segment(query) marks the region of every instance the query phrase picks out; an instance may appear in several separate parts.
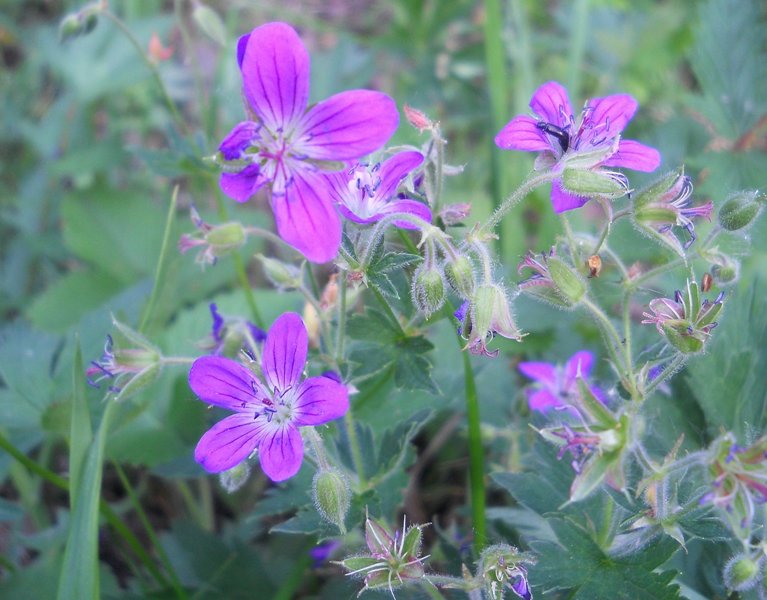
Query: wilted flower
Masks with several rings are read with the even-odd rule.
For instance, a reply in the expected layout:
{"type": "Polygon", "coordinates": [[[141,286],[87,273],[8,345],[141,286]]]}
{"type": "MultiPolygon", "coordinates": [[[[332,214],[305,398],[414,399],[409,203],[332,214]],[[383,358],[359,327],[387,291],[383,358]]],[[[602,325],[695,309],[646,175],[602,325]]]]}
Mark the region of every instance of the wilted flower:
{"type": "Polygon", "coordinates": [[[414,525],[407,527],[404,517],[402,531],[396,530],[392,536],[381,523],[368,517],[365,526],[365,538],[369,553],[349,557],[338,563],[349,571],[346,575],[364,577],[365,586],[361,592],[367,589],[386,588],[393,594],[393,589],[410,581],[422,579],[425,575],[423,565],[428,556],[421,557],[422,529],[425,525],[414,525]]]}
{"type": "Polygon", "coordinates": [[[681,255],[695,241],[696,236],[692,219],[702,217],[710,220],[713,204],[710,200],[698,206],[691,206],[692,183],[689,177],[683,174],[683,168],[667,174],[657,181],[635,194],[633,201],[634,219],[639,229],[659,239],[681,255]],[[689,233],[689,238],[683,245],[673,232],[673,227],[682,227],[689,233]]]}
{"type": "Polygon", "coordinates": [[[542,300],[546,301],[560,308],[572,308],[582,299],[586,291],[586,286],[582,278],[569,266],[556,256],[555,250],[553,246],[548,253],[544,252],[537,256],[530,251],[519,264],[517,270],[520,275],[525,268],[531,270],[533,274],[518,284],[520,290],[542,300]]]}
{"type": "Polygon", "coordinates": [[[210,303],[209,307],[212,320],[211,335],[201,345],[212,354],[218,355],[223,354],[234,354],[245,346],[251,353],[255,350],[252,345],[263,343],[266,339],[266,332],[247,320],[237,317],[223,317],[215,303],[210,303]]]}
{"type": "Polygon", "coordinates": [[[756,506],[767,503],[767,436],[764,436],[745,448],[736,444],[733,434],[727,433],[712,444],[711,457],[708,468],[711,481],[711,491],[701,499],[701,503],[710,502],[716,506],[725,510],[735,527],[746,531],[751,527],[756,511],[756,506]]]}
{"type": "Polygon", "coordinates": [[[701,351],[712,330],[718,325],[715,319],[721,311],[724,294],[722,291],[713,302],[706,299],[701,304],[699,289],[697,282],[688,280],[685,295],[677,289],[673,300],[668,298],[657,298],[650,301],[649,306],[651,313],[645,312],[642,324],[655,324],[658,330],[674,348],[685,354],[691,354],[701,351]]]}
{"type": "MultiPolygon", "coordinates": [[[[410,214],[430,224],[432,216],[429,207],[422,202],[405,197],[396,196],[398,186],[409,174],[423,163],[423,155],[415,151],[405,151],[392,156],[382,163],[372,165],[358,164],[344,171],[327,175],[326,179],[331,184],[331,196],[337,204],[342,215],[352,221],[364,224],[373,223],[392,213],[403,213],[410,214]]],[[[415,224],[404,220],[395,222],[396,226],[408,229],[418,228],[415,224]]]]}
{"type": "Polygon", "coordinates": [[[275,321],[268,333],[264,347],[262,366],[265,383],[260,382],[249,369],[234,360],[216,356],[201,357],[193,363],[189,376],[190,387],[204,402],[235,412],[212,427],[200,440],[195,451],[195,459],[209,472],[216,473],[232,468],[258,449],[261,466],[266,475],[274,481],[282,481],[296,475],[302,463],[304,448],[298,427],[319,425],[343,416],[348,409],[348,392],[345,386],[330,378],[322,376],[303,379],[308,344],[306,328],[297,313],[285,313],[275,321]]]}
{"type": "Polygon", "coordinates": [[[288,24],[276,22],[262,25],[238,40],[237,59],[242,73],[244,92],[251,119],[238,124],[221,142],[219,149],[225,161],[220,183],[223,192],[239,202],[244,202],[268,182],[271,187],[271,202],[279,235],[313,262],[325,262],[335,257],[341,240],[341,223],[330,198],[328,184],[319,169],[340,170],[344,164],[334,161],[352,161],[381,148],[396,129],[399,117],[394,101],[382,93],[365,90],[355,90],[339,93],[308,108],[309,86],[309,55],[294,29],[288,24]]]}
{"type": "Polygon", "coordinates": [[[521,341],[524,335],[514,322],[507,296],[503,288],[496,284],[484,284],[477,287],[470,302],[464,302],[454,314],[460,325],[459,330],[462,336],[468,343],[464,349],[468,349],[471,353],[493,357],[498,355],[499,350],[489,351],[486,345],[496,334],[506,338],[521,341]]]}
{"type": "MultiPolygon", "coordinates": [[[[535,380],[536,385],[527,388],[526,392],[530,409],[545,413],[551,409],[578,406],[577,400],[579,395],[577,377],[581,377],[585,380],[590,374],[594,359],[593,353],[587,351],[578,351],[567,362],[564,367],[544,362],[521,362],[518,366],[520,372],[531,379],[535,380]]],[[[592,393],[599,398],[603,394],[597,387],[591,387],[592,393]]]]}
{"type": "Polygon", "coordinates": [[[92,361],[85,374],[89,385],[98,389],[102,381],[109,380],[108,392],[117,400],[122,400],[136,393],[158,377],[162,363],[162,356],[160,350],[140,334],[113,318],[113,324],[120,335],[120,343],[116,344],[111,335],[107,335],[103,353],[99,361],[92,361]]]}
{"type": "MultiPolygon", "coordinates": [[[[621,139],[621,134],[637,109],[637,102],[633,97],[624,94],[592,99],[587,102],[576,124],[567,92],[559,83],[551,81],[540,86],[533,95],[530,106],[535,116],[519,115],[506,125],[495,138],[496,145],[503,149],[521,150],[540,153],[537,163],[539,167],[550,167],[560,174],[566,169],[592,169],[604,167],[622,167],[640,171],[651,172],[661,163],[658,151],[635,141],[621,139]]],[[[552,181],[551,201],[555,212],[559,213],[583,206],[590,198],[568,192],[562,185],[561,176],[552,181]]]]}
{"type": "Polygon", "coordinates": [[[507,588],[511,590],[515,595],[524,600],[532,600],[532,595],[527,578],[527,570],[523,565],[527,563],[533,563],[533,560],[513,547],[505,544],[498,544],[487,547],[482,553],[478,567],[479,575],[482,579],[486,593],[493,600],[503,600],[507,588]]]}
{"type": "Polygon", "coordinates": [[[247,238],[246,232],[240,222],[230,222],[215,226],[205,223],[194,206],[190,208],[190,218],[198,231],[191,234],[183,234],[178,243],[178,249],[183,254],[195,247],[200,249],[194,261],[203,266],[216,263],[219,257],[224,256],[243,246],[247,238]]]}

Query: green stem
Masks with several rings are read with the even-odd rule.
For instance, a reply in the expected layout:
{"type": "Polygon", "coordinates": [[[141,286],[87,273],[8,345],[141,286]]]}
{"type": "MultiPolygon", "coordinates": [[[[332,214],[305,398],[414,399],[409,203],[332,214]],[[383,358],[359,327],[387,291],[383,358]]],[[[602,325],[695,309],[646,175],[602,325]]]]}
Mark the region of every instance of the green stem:
{"type": "Polygon", "coordinates": [[[618,349],[622,346],[620,338],[614,326],[607,315],[602,311],[603,310],[588,298],[584,297],[581,301],[584,307],[588,309],[595,318],[606,339],[606,345],[613,361],[616,367],[620,371],[622,379],[625,378],[626,365],[621,366],[622,361],[618,353],[618,349]]]}
{"type": "Polygon", "coordinates": [[[681,257],[654,268],[625,282],[626,291],[633,291],[639,287],[643,283],[651,279],[685,264],[685,260],[681,257]]]}
{"type": "Polygon", "coordinates": [[[105,17],[112,21],[126,37],[133,46],[142,59],[145,64],[152,74],[165,101],[174,119],[183,131],[186,125],[170,96],[164,83],[163,82],[156,64],[151,61],[144,49],[137,39],[120,18],[110,11],[106,9],[100,13],[105,17]]]}
{"type": "Polygon", "coordinates": [[[636,379],[634,371],[632,351],[632,336],[630,312],[630,304],[631,296],[629,292],[624,295],[623,308],[624,342],[623,344],[625,359],[625,364],[630,387],[629,391],[633,400],[638,401],[640,400],[636,384],[636,379]]]}
{"type": "MultiPolygon", "coordinates": [[[[186,24],[181,8],[182,0],[174,0],[174,11],[183,42],[186,57],[190,63],[196,90],[200,112],[209,104],[205,99],[204,87],[199,62],[193,48],[192,39],[186,24]]],[[[203,127],[206,137],[208,133],[207,129],[203,127]]]]}
{"type": "Polygon", "coordinates": [[[336,364],[340,367],[344,357],[345,329],[346,324],[347,298],[347,293],[346,270],[340,269],[336,281],[339,288],[337,333],[336,338],[336,364]]]}
{"type": "Polygon", "coordinates": [[[573,265],[576,269],[580,269],[581,261],[576,248],[576,244],[574,234],[568,218],[565,213],[560,214],[560,219],[563,226],[568,244],[569,253],[573,265]]]}
{"type": "Polygon", "coordinates": [[[514,206],[528,195],[534,189],[554,179],[555,174],[550,171],[546,171],[539,174],[534,173],[525,180],[494,212],[485,224],[480,227],[479,233],[487,233],[492,231],[500,223],[503,218],[514,206]]]}
{"type": "Polygon", "coordinates": [[[365,474],[363,458],[359,441],[356,430],[354,419],[350,408],[344,416],[344,423],[350,446],[352,458],[357,476],[359,493],[367,489],[367,479],[365,474]]]}
{"type": "Polygon", "coordinates": [[[572,17],[568,23],[568,27],[570,34],[570,40],[568,56],[568,68],[569,80],[568,88],[573,97],[580,97],[580,83],[583,59],[585,54],[586,44],[589,25],[589,6],[590,0],[576,0],[573,6],[572,17]]]}
{"type": "Polygon", "coordinates": [[[177,597],[184,600],[188,597],[183,589],[172,565],[144,511],[138,498],[124,471],[118,462],[113,461],[113,465],[124,488],[128,494],[131,503],[152,545],[155,549],[164,569],[170,578],[170,583],[177,597]]]}
{"type": "Polygon", "coordinates": [[[645,397],[649,397],[654,390],[664,381],[676,372],[684,363],[687,359],[686,355],[678,353],[653,381],[648,384],[644,391],[645,393],[645,397]]]}
{"type": "MultiPolygon", "coordinates": [[[[160,586],[164,588],[172,586],[155,564],[154,560],[146,551],[141,543],[127,526],[105,501],[101,500],[99,504],[99,511],[108,523],[124,540],[131,550],[135,553],[160,586]]],[[[4,450],[28,470],[57,487],[69,493],[69,482],[64,478],[50,471],[20,451],[6,438],[0,433],[0,449],[4,450]]]]}
{"type": "Polygon", "coordinates": [[[170,204],[168,210],[159,257],[156,265],[153,288],[148,302],[143,314],[138,328],[139,332],[143,332],[147,326],[154,311],[161,287],[162,281],[165,273],[169,246],[173,220],[176,210],[179,186],[176,185],[173,190],[170,204]]]}

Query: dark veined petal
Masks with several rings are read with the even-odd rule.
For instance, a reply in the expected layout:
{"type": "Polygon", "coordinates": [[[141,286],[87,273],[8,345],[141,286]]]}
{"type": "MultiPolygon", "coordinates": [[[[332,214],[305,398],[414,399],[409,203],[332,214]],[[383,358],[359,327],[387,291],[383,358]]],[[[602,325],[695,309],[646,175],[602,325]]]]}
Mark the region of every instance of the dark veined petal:
{"type": "Polygon", "coordinates": [[[533,94],[530,104],[531,110],[546,122],[564,128],[571,124],[572,114],[572,110],[567,91],[562,85],[554,81],[550,81],[541,85],[533,94]]]}
{"type": "Polygon", "coordinates": [[[552,184],[551,201],[555,213],[559,213],[579,208],[587,203],[590,198],[573,194],[564,190],[559,179],[553,179],[552,184]]]}
{"type": "Polygon", "coordinates": [[[584,121],[588,121],[593,127],[584,135],[584,139],[614,138],[622,133],[629,121],[633,118],[638,106],[637,101],[631,96],[627,94],[618,94],[605,97],[592,99],[588,102],[588,106],[584,121]]]}
{"type": "Polygon", "coordinates": [[[498,134],[495,138],[495,144],[501,149],[537,152],[541,151],[552,150],[553,146],[546,135],[537,125],[538,121],[526,115],[520,115],[511,120],[498,134]]]}
{"type": "Polygon", "coordinates": [[[235,160],[240,158],[243,151],[247,149],[257,135],[260,125],[250,121],[245,121],[237,124],[222,141],[219,146],[219,149],[226,160],[235,160]]]}
{"type": "Polygon", "coordinates": [[[303,458],[303,443],[300,433],[291,423],[280,426],[270,427],[259,443],[259,458],[262,470],[273,481],[277,482],[286,480],[295,475],[300,469],[303,458]]]}
{"type": "Polygon", "coordinates": [[[257,446],[267,424],[266,419],[262,417],[254,419],[253,414],[239,413],[225,418],[217,423],[202,436],[195,449],[195,459],[207,472],[216,473],[230,469],[246,459],[257,446]]]}
{"type": "Polygon", "coordinates": [[[218,356],[204,356],[194,361],[189,374],[189,384],[194,393],[203,401],[209,404],[234,411],[241,412],[254,404],[261,404],[257,400],[257,396],[263,398],[266,394],[262,386],[253,374],[243,365],[231,359],[218,356]]]}
{"type": "Polygon", "coordinates": [[[281,315],[272,325],[268,332],[263,352],[262,368],[267,383],[278,392],[283,392],[297,385],[301,377],[305,366],[308,344],[308,337],[306,328],[300,316],[292,312],[288,312],[281,315]]]}
{"type": "Polygon", "coordinates": [[[238,60],[241,52],[241,44],[246,45],[240,63],[246,96],[251,106],[269,130],[275,132],[280,129],[287,130],[304,114],[308,102],[310,62],[308,53],[297,33],[291,26],[285,23],[273,22],[261,26],[253,30],[244,43],[242,37],[238,43],[238,60]]]}
{"type": "MultiPolygon", "coordinates": [[[[431,223],[432,215],[429,206],[419,201],[408,199],[394,200],[384,206],[376,220],[379,220],[383,216],[394,213],[406,213],[415,216],[428,223],[431,223]]],[[[393,224],[399,228],[408,229],[418,229],[419,226],[408,221],[404,220],[396,220],[393,224]]]]}
{"type": "Polygon", "coordinates": [[[239,202],[246,202],[266,183],[266,179],[260,174],[259,166],[254,164],[249,166],[237,173],[222,173],[219,180],[220,187],[224,194],[239,202]]]}
{"type": "Polygon", "coordinates": [[[412,171],[418,167],[423,163],[424,157],[420,152],[414,151],[404,151],[396,154],[383,162],[378,173],[381,179],[381,183],[375,193],[377,197],[388,199],[394,195],[401,181],[412,171]]]}
{"type": "Polygon", "coordinates": [[[368,90],[351,90],[334,95],[311,108],[299,124],[294,135],[296,141],[295,150],[312,158],[324,160],[352,160],[380,149],[389,139],[397,128],[399,115],[395,102],[388,96],[382,93],[368,90]]]}
{"type": "Polygon", "coordinates": [[[328,377],[321,376],[308,378],[299,385],[294,406],[294,423],[299,426],[308,425],[319,425],[346,415],[349,407],[348,390],[346,386],[328,377]]]}
{"type": "Polygon", "coordinates": [[[519,363],[518,368],[521,373],[527,377],[543,384],[552,389],[556,389],[557,385],[557,378],[556,367],[550,363],[542,362],[531,362],[523,362],[519,363]]]}
{"type": "Polygon", "coordinates": [[[316,263],[324,263],[336,257],[341,240],[341,221],[330,198],[329,184],[322,175],[307,173],[295,173],[292,182],[287,187],[284,195],[272,195],[272,206],[278,232],[281,238],[302,253],[309,260],[316,263]]]}
{"type": "Polygon", "coordinates": [[[620,140],[617,151],[608,158],[603,164],[603,166],[621,167],[643,172],[651,172],[658,168],[661,162],[661,157],[658,151],[654,148],[645,145],[635,140],[620,140]]]}

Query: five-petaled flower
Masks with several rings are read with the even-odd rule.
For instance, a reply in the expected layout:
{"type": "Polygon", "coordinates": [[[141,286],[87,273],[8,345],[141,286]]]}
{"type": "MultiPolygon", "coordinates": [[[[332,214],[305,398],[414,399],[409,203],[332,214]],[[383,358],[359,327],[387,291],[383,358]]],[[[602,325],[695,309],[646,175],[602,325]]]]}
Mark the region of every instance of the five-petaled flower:
{"type": "MultiPolygon", "coordinates": [[[[551,409],[570,407],[578,404],[577,400],[579,392],[577,380],[579,376],[585,380],[590,374],[595,356],[591,352],[583,350],[575,353],[564,366],[543,362],[521,362],[518,366],[520,372],[537,383],[534,386],[527,388],[526,392],[530,409],[545,413],[551,409]]],[[[603,400],[604,395],[598,388],[591,386],[591,391],[598,399],[603,400]]]]}
{"type": "Polygon", "coordinates": [[[274,481],[282,481],[296,475],[302,463],[304,448],[298,427],[319,425],[343,416],[349,407],[347,387],[326,376],[303,378],[308,345],[307,330],[298,314],[285,313],[274,322],[267,335],[263,351],[262,369],[265,383],[260,382],[251,371],[239,362],[219,356],[207,356],[197,359],[192,366],[189,376],[190,387],[202,401],[235,412],[212,427],[200,440],[195,451],[195,459],[208,471],[214,473],[228,470],[246,459],[257,449],[261,466],[267,476],[274,481]]]}
{"type": "Polygon", "coordinates": [[[225,194],[240,202],[245,202],[266,183],[271,184],[271,204],[280,236],[314,262],[326,262],[335,257],[341,240],[341,222],[329,196],[328,184],[319,169],[337,170],[343,167],[331,161],[353,161],[382,147],[397,128],[399,116],[394,100],[382,93],[366,90],[352,90],[337,94],[308,108],[310,66],[308,53],[294,29],[285,23],[274,22],[259,27],[238,40],[237,57],[243,79],[244,94],[251,119],[238,124],[221,142],[219,150],[226,163],[219,183],[225,194]]]}
{"type": "MultiPolygon", "coordinates": [[[[342,172],[331,174],[327,176],[333,190],[332,195],[344,217],[355,222],[364,224],[376,222],[389,214],[398,213],[410,214],[428,223],[431,223],[431,211],[425,203],[405,197],[401,198],[396,196],[398,186],[405,177],[423,163],[423,155],[416,151],[403,151],[392,156],[382,163],[377,163],[371,166],[358,164],[342,172]]],[[[406,220],[394,222],[398,227],[412,229],[418,226],[406,220]]]]}
{"type": "MultiPolygon", "coordinates": [[[[579,120],[575,120],[567,92],[559,83],[551,81],[540,86],[533,95],[530,106],[536,116],[518,115],[504,127],[495,138],[496,145],[504,149],[540,152],[537,166],[551,167],[559,176],[566,167],[591,169],[599,167],[622,167],[651,173],[660,165],[659,151],[633,140],[623,140],[620,135],[637,110],[638,103],[632,96],[623,94],[591,99],[586,103],[579,120]]],[[[583,206],[590,198],[574,194],[564,189],[560,177],[556,177],[552,183],[551,201],[555,212],[559,213],[583,206]]]]}

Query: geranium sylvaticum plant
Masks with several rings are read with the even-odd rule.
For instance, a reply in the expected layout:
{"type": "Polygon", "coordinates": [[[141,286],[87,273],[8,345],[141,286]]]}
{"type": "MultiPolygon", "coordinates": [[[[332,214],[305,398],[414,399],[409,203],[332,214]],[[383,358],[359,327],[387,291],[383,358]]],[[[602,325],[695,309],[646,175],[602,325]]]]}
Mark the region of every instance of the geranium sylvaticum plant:
{"type": "MultiPolygon", "coordinates": [[[[250,590],[259,597],[338,597],[346,593],[433,598],[671,598],[737,595],[767,597],[767,437],[760,427],[765,408],[751,410],[738,398],[763,384],[745,371],[758,362],[742,347],[727,356],[716,344],[748,335],[760,299],[742,319],[740,275],[766,197],[758,190],[737,191],[723,198],[697,192],[699,163],[669,164],[647,122],[671,118],[646,95],[624,93],[610,71],[589,70],[589,79],[569,90],[543,73],[504,81],[532,81],[514,97],[532,98],[521,114],[506,114],[490,134],[475,128],[466,139],[491,151],[496,188],[488,211],[475,178],[486,170],[484,149],[452,166],[446,159],[461,116],[447,99],[440,109],[404,105],[393,79],[375,77],[374,61],[361,58],[370,74],[350,77],[336,55],[311,58],[315,48],[341,43],[333,36],[317,38],[310,21],[245,23],[231,15],[239,37],[226,46],[225,27],[211,7],[193,1],[189,14],[198,28],[223,47],[241,116],[213,107],[198,140],[187,127],[196,110],[178,103],[166,68],[193,57],[178,44],[189,36],[181,1],[178,36],[148,31],[145,60],[181,134],[168,147],[189,172],[178,174],[152,293],[134,329],[128,324],[141,283],[132,273],[104,274],[104,295],[121,276],[136,288],[120,297],[102,355],[77,369],[76,388],[86,382],[104,393],[103,418],[90,420],[88,402],[61,396],[42,421],[60,435],[62,414],[76,424],[67,430],[71,479],[49,478],[54,485],[71,491],[71,527],[96,540],[100,521],[80,512],[85,501],[122,535],[141,563],[142,582],[114,583],[155,597],[227,596],[241,560],[268,583],[250,590]],[[121,465],[122,452],[133,467],[155,452],[164,455],[147,473],[172,480],[177,490],[147,515],[121,465]],[[113,485],[126,498],[120,512],[84,493],[99,486],[104,456],[116,463],[113,485]],[[114,414],[125,428],[153,427],[161,441],[145,449],[107,435],[114,414]],[[191,525],[170,525],[167,539],[150,531],[179,503],[201,533],[194,538],[191,525]],[[701,554],[713,582],[698,593],[681,566],[701,554]],[[136,537],[120,519],[133,510],[149,534],[136,537]],[[719,384],[724,372],[742,376],[742,392],[719,384]],[[532,227],[510,242],[508,223],[532,227]],[[210,564],[193,553],[206,552],[230,558],[210,564]],[[509,168],[509,178],[497,171],[528,160],[529,173],[509,168]],[[176,292],[181,297],[176,313],[165,306],[176,292]],[[580,110],[570,100],[590,90],[580,110]],[[153,400],[174,397],[152,413],[153,400]],[[145,537],[157,545],[148,553],[140,544],[145,537]],[[722,388],[736,398],[711,399],[722,388]],[[271,571],[274,555],[288,562],[271,571]],[[186,343],[186,356],[170,355],[186,343]]],[[[94,2],[63,22],[63,40],[90,33],[96,20],[110,20],[127,31],[105,2],[94,2]]],[[[73,533],[61,561],[60,598],[74,598],[81,582],[66,573],[98,555],[81,554],[73,533]]],[[[472,73],[465,83],[495,76],[462,63],[450,28],[435,72],[472,73]]],[[[760,148],[758,133],[716,138],[748,158],[760,148]]],[[[12,476],[26,502],[39,491],[26,480],[48,469],[29,464],[12,476]]],[[[198,68],[193,79],[205,110],[209,73],[198,68]]],[[[68,228],[83,214],[65,204],[60,213],[68,228]]],[[[99,255],[82,261],[105,272],[112,262],[99,255]]],[[[474,120],[500,111],[483,105],[470,110],[474,120]]],[[[688,116],[697,123],[712,117],[696,106],[688,116]]],[[[398,28],[411,9],[393,7],[398,28]]],[[[432,96],[420,91],[407,96],[415,104],[432,96]]],[[[88,582],[84,597],[98,597],[99,587],[88,582]]],[[[34,552],[45,553],[50,542],[37,540],[34,552]]],[[[0,368],[0,385],[14,380],[0,368]]]]}

